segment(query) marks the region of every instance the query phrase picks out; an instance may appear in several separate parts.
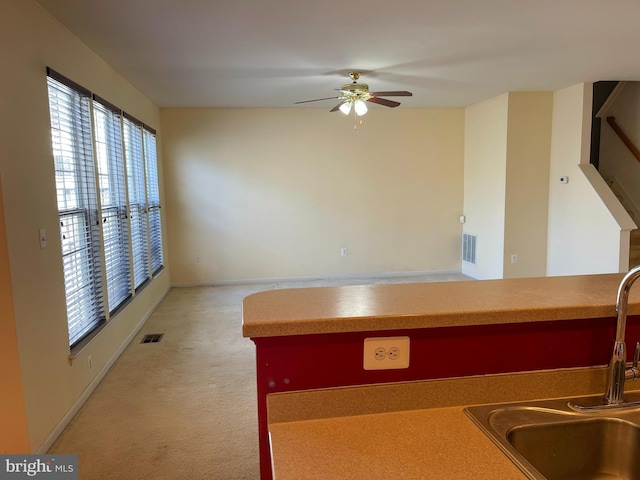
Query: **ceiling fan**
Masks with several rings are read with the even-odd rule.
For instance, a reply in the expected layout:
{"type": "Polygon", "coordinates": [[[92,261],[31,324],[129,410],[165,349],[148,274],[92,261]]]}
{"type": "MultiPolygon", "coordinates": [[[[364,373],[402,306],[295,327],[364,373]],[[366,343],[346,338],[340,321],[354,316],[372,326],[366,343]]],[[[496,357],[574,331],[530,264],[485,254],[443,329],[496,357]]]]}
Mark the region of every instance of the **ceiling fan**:
{"type": "Polygon", "coordinates": [[[381,98],[383,96],[412,96],[412,92],[403,91],[369,92],[369,86],[364,83],[358,83],[360,72],[350,72],[349,75],[353,82],[346,84],[339,89],[340,95],[333,97],[322,98],[297,102],[294,104],[299,104],[334,99],[338,99],[342,100],[329,112],[342,111],[346,116],[350,111],[353,106],[356,115],[361,116],[367,112],[367,107],[365,102],[370,102],[389,107],[396,107],[400,105],[400,102],[381,98]]]}

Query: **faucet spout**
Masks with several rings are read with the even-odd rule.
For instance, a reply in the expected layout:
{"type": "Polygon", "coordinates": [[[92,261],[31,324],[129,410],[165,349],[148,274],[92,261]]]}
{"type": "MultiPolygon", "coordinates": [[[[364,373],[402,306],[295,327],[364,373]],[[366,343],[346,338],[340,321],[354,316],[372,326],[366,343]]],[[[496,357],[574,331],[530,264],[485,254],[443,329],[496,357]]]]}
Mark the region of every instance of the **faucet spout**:
{"type": "MultiPolygon", "coordinates": [[[[607,404],[620,404],[624,402],[624,386],[627,375],[625,338],[629,291],[634,282],[640,277],[640,265],[634,268],[627,273],[621,282],[618,289],[616,306],[617,318],[616,335],[611,359],[609,364],[608,371],[607,389],[604,397],[607,404]]],[[[635,379],[635,369],[632,377],[635,379]]],[[[637,365],[633,366],[637,371],[637,365]]]]}

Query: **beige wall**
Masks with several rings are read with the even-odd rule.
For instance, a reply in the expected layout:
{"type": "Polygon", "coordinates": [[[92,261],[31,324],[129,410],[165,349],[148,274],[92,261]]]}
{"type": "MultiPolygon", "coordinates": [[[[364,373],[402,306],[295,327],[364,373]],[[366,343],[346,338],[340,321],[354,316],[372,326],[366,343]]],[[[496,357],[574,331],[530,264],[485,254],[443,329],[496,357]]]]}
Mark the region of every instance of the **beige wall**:
{"type": "Polygon", "coordinates": [[[326,109],[162,109],[162,120],[172,284],[221,282],[251,279],[421,271],[460,271],[460,245],[463,178],[464,113],[463,109],[397,109],[371,108],[359,130],[353,131],[353,118],[328,113],[326,109]],[[340,257],[340,247],[348,247],[348,256],[340,257]]]}
{"type": "Polygon", "coordinates": [[[508,94],[504,94],[467,108],[465,114],[464,165],[464,213],[466,217],[464,232],[478,236],[477,245],[477,265],[462,263],[462,272],[476,279],[486,279],[503,278],[505,219],[507,144],[508,94]]]}
{"type": "Polygon", "coordinates": [[[546,276],[548,205],[550,162],[551,125],[553,101],[552,92],[528,93],[509,93],[508,115],[505,218],[504,259],[503,278],[546,276]],[[517,255],[517,263],[512,263],[511,254],[517,255]]]}
{"type": "Polygon", "coordinates": [[[604,183],[589,161],[589,150],[592,107],[592,84],[580,84],[554,92],[551,152],[547,274],[551,276],[617,272],[621,270],[621,227],[603,201],[603,196],[612,194],[603,190],[604,183]],[[569,183],[563,184],[558,180],[563,176],[569,176],[569,183]]]}
{"type": "Polygon", "coordinates": [[[30,447],[32,451],[43,451],[96,383],[139,324],[166,292],[169,284],[168,270],[150,284],[70,366],[63,277],[49,119],[45,67],[49,66],[124,109],[154,128],[160,128],[159,109],[52,18],[33,0],[4,0],[0,9],[0,61],[6,73],[0,77],[0,171],[4,184],[4,208],[19,355],[30,447]],[[45,228],[48,236],[48,248],[39,249],[38,228],[45,228]],[[93,358],[93,370],[88,372],[87,357],[90,353],[93,358]]]}
{"type": "Polygon", "coordinates": [[[588,163],[590,103],[590,86],[579,85],[554,93],[507,93],[464,110],[464,129],[459,126],[460,110],[372,110],[357,133],[350,129],[352,119],[326,114],[325,110],[250,110],[170,109],[162,111],[166,164],[168,217],[173,258],[172,283],[179,284],[239,281],[248,279],[454,269],[460,264],[458,215],[463,194],[465,220],[464,231],[478,235],[478,265],[461,264],[462,272],[479,279],[540,276],[548,273],[552,275],[619,271],[624,255],[621,225],[607,208],[610,196],[588,163]],[[464,168],[449,160],[433,163],[434,158],[460,158],[455,141],[464,145],[464,168]],[[349,248],[349,257],[339,257],[341,246],[349,248]],[[559,184],[559,176],[570,176],[569,185],[559,184]],[[511,254],[518,254],[518,264],[510,263],[511,254]]]}
{"type": "Polygon", "coordinates": [[[0,178],[0,393],[0,433],[0,454],[24,453],[29,451],[29,443],[21,377],[15,323],[8,253],[6,241],[6,232],[4,218],[4,209],[2,197],[2,178],[0,178]]]}
{"type": "Polygon", "coordinates": [[[546,249],[549,165],[552,102],[552,94],[547,92],[535,93],[507,93],[466,108],[464,211],[466,218],[464,232],[477,235],[477,265],[462,263],[462,272],[478,279],[545,276],[546,272],[546,249]],[[517,263],[511,263],[511,257],[514,253],[518,258],[517,263]]]}

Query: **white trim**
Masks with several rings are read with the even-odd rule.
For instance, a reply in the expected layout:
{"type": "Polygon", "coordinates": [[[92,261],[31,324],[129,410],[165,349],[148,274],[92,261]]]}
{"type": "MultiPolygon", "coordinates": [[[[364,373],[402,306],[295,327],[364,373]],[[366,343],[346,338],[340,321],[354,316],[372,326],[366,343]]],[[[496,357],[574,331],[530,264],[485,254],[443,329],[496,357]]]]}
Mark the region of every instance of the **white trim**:
{"type": "Polygon", "coordinates": [[[377,273],[341,274],[318,276],[282,277],[259,278],[255,279],[229,280],[202,282],[193,282],[175,283],[171,284],[171,288],[176,288],[200,286],[228,286],[250,284],[277,283],[285,282],[335,280],[344,280],[375,277],[381,278],[416,277],[426,275],[462,274],[461,270],[442,270],[440,271],[419,271],[399,272],[377,273]]]}
{"type": "Polygon", "coordinates": [[[595,116],[597,118],[604,118],[608,110],[615,101],[623,89],[627,82],[625,81],[620,81],[613,90],[605,102],[595,116]]]}
{"type": "Polygon", "coordinates": [[[640,208],[625,188],[616,177],[604,177],[607,183],[615,194],[616,190],[623,196],[624,202],[633,212],[636,218],[636,219],[640,219],[640,208]],[[614,188],[610,187],[612,183],[616,187],[614,188]]]}
{"type": "Polygon", "coordinates": [[[129,344],[135,337],[156,308],[169,292],[169,286],[141,319],[129,335],[109,359],[102,368],[85,389],[73,405],[62,418],[43,442],[33,453],[42,455],[47,453],[47,452],[62,433],[99,384],[122,353],[129,344]]]}
{"type": "Polygon", "coordinates": [[[590,164],[582,165],[579,166],[587,181],[594,190],[603,204],[619,227],[621,232],[633,230],[637,228],[633,220],[604,178],[600,174],[596,169],[594,165],[590,164]]]}

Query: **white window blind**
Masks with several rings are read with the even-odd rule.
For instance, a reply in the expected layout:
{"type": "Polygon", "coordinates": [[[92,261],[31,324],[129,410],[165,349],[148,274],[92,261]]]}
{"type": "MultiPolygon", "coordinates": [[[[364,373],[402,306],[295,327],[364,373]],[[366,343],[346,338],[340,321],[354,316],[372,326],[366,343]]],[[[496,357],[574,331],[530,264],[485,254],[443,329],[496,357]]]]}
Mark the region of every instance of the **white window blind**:
{"type": "Polygon", "coordinates": [[[94,97],[94,139],[98,167],[104,253],[109,312],[112,313],[132,295],[130,258],[129,229],[127,215],[127,205],[126,182],[122,136],[121,113],[102,99],[94,97]]]}
{"type": "Polygon", "coordinates": [[[138,288],[150,277],[149,258],[148,229],[146,203],[146,192],[143,151],[143,127],[126,116],[123,122],[124,130],[125,156],[128,181],[129,211],[131,230],[134,288],[138,288]]]}
{"type": "Polygon", "coordinates": [[[108,102],[90,92],[52,70],[47,68],[52,138],[67,308],[69,340],[72,347],[113,317],[129,298],[135,297],[137,290],[163,267],[162,240],[155,132],[108,102]]]}
{"type": "Polygon", "coordinates": [[[61,234],[63,267],[67,309],[69,342],[72,346],[101,324],[105,320],[100,248],[100,234],[97,191],[95,183],[95,172],[92,150],[90,93],[74,85],[69,86],[50,74],[48,81],[51,126],[58,208],[61,234]]]}
{"type": "Polygon", "coordinates": [[[151,263],[151,268],[154,275],[163,265],[162,242],[162,237],[159,188],[157,164],[156,141],[156,134],[144,128],[144,148],[147,188],[147,206],[149,225],[149,236],[151,263]]]}

